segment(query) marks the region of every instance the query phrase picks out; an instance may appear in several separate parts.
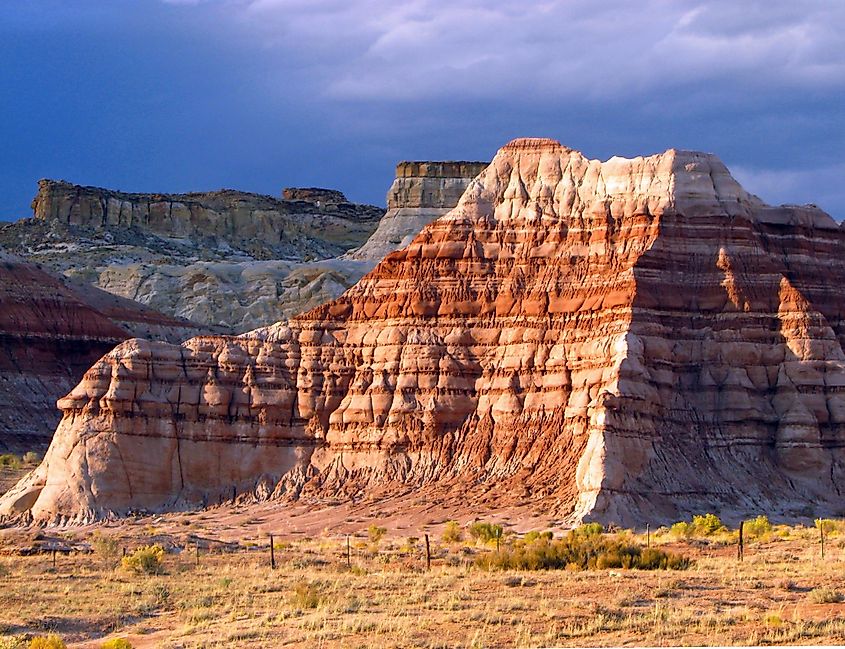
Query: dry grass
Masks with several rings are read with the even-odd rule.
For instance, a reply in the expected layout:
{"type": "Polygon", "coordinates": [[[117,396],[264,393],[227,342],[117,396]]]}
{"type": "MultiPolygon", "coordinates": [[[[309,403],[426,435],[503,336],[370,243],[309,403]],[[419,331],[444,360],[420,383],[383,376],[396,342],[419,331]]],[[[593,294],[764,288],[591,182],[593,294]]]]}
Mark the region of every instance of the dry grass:
{"type": "Polygon", "coordinates": [[[383,539],[377,550],[371,543],[354,543],[353,569],[345,566],[345,540],[327,537],[277,544],[278,570],[270,571],[267,548],[201,555],[199,567],[192,551],[165,555],[162,575],[135,575],[114,566],[114,559],[94,554],[60,556],[54,572],[49,556],[0,557],[0,637],[57,632],[72,646],[98,647],[105,637],[129,637],[134,647],[248,647],[252,646],[391,647],[530,647],[554,645],[778,644],[789,643],[838,644],[845,638],[845,603],[818,594],[838,592],[845,566],[842,542],[831,541],[823,564],[812,540],[794,536],[748,547],[745,562],[737,563],[731,546],[680,542],[669,544],[672,550],[691,555],[696,561],[688,571],[483,571],[471,566],[474,554],[491,550],[465,545],[438,543],[432,572],[425,573],[420,547],[403,538],[383,539]]]}

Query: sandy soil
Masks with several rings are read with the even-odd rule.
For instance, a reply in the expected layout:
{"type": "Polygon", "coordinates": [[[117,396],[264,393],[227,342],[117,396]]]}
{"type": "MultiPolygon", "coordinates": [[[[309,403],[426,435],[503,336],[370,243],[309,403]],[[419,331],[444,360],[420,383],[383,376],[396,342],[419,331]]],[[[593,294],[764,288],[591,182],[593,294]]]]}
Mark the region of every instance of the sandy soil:
{"type": "MultiPolygon", "coordinates": [[[[134,647],[373,647],[500,647],[773,644],[845,644],[845,534],[828,537],[825,561],[820,559],[816,531],[808,528],[781,528],[761,541],[749,542],[744,562],[738,562],[731,536],[678,541],[666,533],[651,540],[658,546],[693,557],[695,563],[686,571],[485,571],[475,566],[475,558],[496,548],[467,540],[447,544],[441,537],[442,522],[450,517],[423,504],[406,514],[359,505],[333,505],[317,511],[275,504],[226,506],[204,512],[173,514],[86,527],[52,530],[6,529],[0,535],[0,636],[21,638],[55,631],[72,647],[96,648],[108,637],[127,637],[134,647]],[[171,551],[164,557],[164,575],[137,575],[119,567],[121,553],[157,541],[171,551]],[[366,529],[375,521],[387,529],[385,537],[374,543],[366,529]],[[423,535],[428,533],[432,548],[432,569],[425,571],[423,535]],[[270,569],[269,532],[275,533],[277,570],[270,569]],[[111,539],[111,554],[92,541],[97,537],[111,539]],[[54,568],[51,548],[59,548],[54,568]],[[347,532],[351,565],[347,565],[347,532]]],[[[487,519],[517,525],[501,514],[487,519]]],[[[514,543],[519,536],[507,533],[503,545],[514,543]]],[[[643,536],[626,537],[644,543],[643,536]]],[[[526,516],[518,527],[530,525],[526,516]]]]}

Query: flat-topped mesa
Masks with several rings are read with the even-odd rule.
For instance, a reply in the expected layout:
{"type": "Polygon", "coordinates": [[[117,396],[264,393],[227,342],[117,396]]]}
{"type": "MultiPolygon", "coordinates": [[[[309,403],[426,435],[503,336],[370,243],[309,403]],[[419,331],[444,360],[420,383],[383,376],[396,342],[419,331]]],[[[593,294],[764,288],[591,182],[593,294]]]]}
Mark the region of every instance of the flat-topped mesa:
{"type": "Polygon", "coordinates": [[[377,207],[344,202],[332,204],[332,210],[324,209],[313,201],[299,200],[281,200],[268,196],[226,189],[218,191],[181,194],[150,194],[128,193],[100,188],[75,185],[62,181],[44,179],[39,182],[39,191],[32,203],[35,219],[54,220],[67,225],[101,229],[136,228],[167,237],[186,237],[202,240],[215,240],[257,258],[324,258],[339,254],[364,242],[375,229],[385,210],[377,207]]]}
{"type": "Polygon", "coordinates": [[[388,209],[451,209],[456,205],[470,181],[485,169],[489,163],[454,161],[441,162],[421,161],[404,161],[396,165],[396,179],[387,194],[388,209]]]}
{"type": "Polygon", "coordinates": [[[489,165],[485,162],[451,161],[404,161],[396,165],[396,177],[387,193],[388,210],[382,219],[376,231],[362,247],[348,254],[353,259],[378,261],[391,252],[408,244],[425,225],[445,214],[456,206],[470,182],[489,165]]]}
{"type": "Polygon", "coordinates": [[[282,195],[282,199],[288,201],[303,201],[315,204],[318,207],[335,206],[349,202],[344,194],[337,190],[311,187],[307,188],[291,187],[283,188],[282,195]]]}
{"type": "Polygon", "coordinates": [[[790,518],[845,514],[845,263],[845,233],[812,208],[770,208],[740,188],[714,156],[670,150],[654,156],[596,161],[550,141],[531,139],[505,145],[467,188],[454,210],[427,225],[407,246],[390,254],[344,295],[297,318],[237,337],[200,337],[178,346],[127,341],[99,361],[60,405],[64,417],[43,463],[0,501],[0,514],[44,521],[84,520],[136,511],[203,506],[240,493],[242,498],[373,498],[394,508],[422,499],[451,516],[489,515],[491,505],[571,523],[590,519],[629,525],[670,521],[711,510],[731,521],[759,512],[790,518]]]}

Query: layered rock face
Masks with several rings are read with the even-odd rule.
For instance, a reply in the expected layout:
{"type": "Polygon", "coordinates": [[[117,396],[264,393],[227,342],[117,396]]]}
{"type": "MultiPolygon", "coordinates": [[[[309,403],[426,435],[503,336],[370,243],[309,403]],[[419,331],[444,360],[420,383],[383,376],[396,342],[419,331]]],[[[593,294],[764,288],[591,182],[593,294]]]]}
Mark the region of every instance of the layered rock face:
{"type": "Polygon", "coordinates": [[[772,516],[843,515],[845,479],[845,321],[845,236],[834,220],[814,207],[770,208],[738,186],[722,163],[712,155],[672,150],[649,157],[595,161],[552,140],[522,139],[509,143],[468,187],[456,208],[430,224],[405,248],[391,254],[342,297],[294,319],[238,337],[199,337],[177,346],[128,340],[99,361],[60,405],[64,416],[43,464],[0,502],[0,514],[46,521],[83,520],[141,509],[162,510],[203,505],[233,496],[423,498],[434,504],[457,500],[468,516],[483,505],[502,507],[520,500],[568,522],[595,519],[629,525],[664,522],[702,511],[718,511],[728,519],[762,511],[772,516]]]}
{"type": "Polygon", "coordinates": [[[180,195],[129,194],[47,180],[39,182],[39,192],[33,203],[35,217],[0,227],[0,244],[81,284],[91,284],[120,297],[134,300],[175,317],[192,319],[202,326],[242,331],[277,320],[336,296],[362,276],[361,263],[348,263],[352,278],[336,270],[338,263],[321,263],[363,243],[374,230],[384,209],[351,203],[338,191],[312,188],[287,188],[288,200],[228,190],[180,195]]]}
{"type": "Polygon", "coordinates": [[[361,248],[347,254],[350,258],[378,261],[393,251],[408,245],[424,226],[443,215],[456,206],[470,182],[488,166],[488,162],[447,161],[443,162],[423,161],[397,163],[396,177],[387,194],[388,210],[380,222],[376,231],[361,248]]]}
{"type": "Polygon", "coordinates": [[[189,323],[165,316],[150,309],[90,287],[68,284],[36,267],[10,255],[0,254],[0,410],[0,449],[5,452],[23,453],[29,451],[45,452],[61,415],[56,408],[56,400],[65,395],[82,377],[91,364],[123,340],[138,336],[177,343],[204,331],[189,323]]]}
{"type": "Polygon", "coordinates": [[[331,258],[312,262],[293,262],[280,260],[225,262],[201,261],[184,266],[171,264],[157,266],[153,269],[144,264],[116,265],[103,269],[97,284],[105,290],[118,294],[127,295],[162,312],[173,313],[199,323],[217,323],[237,333],[291,317],[340,295],[372,268],[376,262],[331,258]]]}
{"type": "MultiPolygon", "coordinates": [[[[468,182],[485,166],[480,163],[401,163],[397,168],[398,176],[387,198],[392,207],[363,247],[335,258],[325,249],[316,252],[306,247],[287,259],[256,258],[244,252],[244,244],[237,251],[221,240],[211,245],[210,239],[159,237],[136,216],[131,227],[101,226],[103,214],[123,216],[123,223],[133,214],[149,215],[149,205],[165,205],[163,197],[138,199],[128,207],[114,201],[115,192],[44,182],[35,203],[37,219],[0,227],[0,243],[80,282],[88,282],[110,293],[146,304],[156,310],[208,326],[217,325],[238,333],[288,318],[339,296],[354,284],[384,256],[412,238],[426,224],[455,206],[468,182]],[[89,225],[69,225],[66,221],[83,222],[89,225]]],[[[304,214],[306,219],[315,211],[327,218],[337,219],[353,209],[368,214],[371,208],[351,205],[340,191],[316,188],[286,188],[283,192],[285,211],[304,214]]],[[[270,197],[257,197],[268,204],[279,203],[270,197]]],[[[363,238],[354,238],[355,246],[365,242],[363,238]]],[[[182,205],[194,205],[183,196],[182,205]]],[[[211,195],[219,204],[221,195],[211,195]]],[[[190,207],[189,216],[199,209],[190,207]]],[[[252,200],[252,195],[238,194],[252,200]]],[[[357,222],[350,216],[347,223],[357,222]]]]}
{"type": "Polygon", "coordinates": [[[261,195],[231,190],[184,194],[132,194],[44,179],[39,182],[39,191],[33,202],[34,218],[78,226],[108,229],[127,229],[135,227],[159,235],[191,238],[213,242],[259,259],[291,259],[324,258],[339,254],[360,244],[374,231],[383,212],[380,208],[343,202],[333,203],[330,209],[321,209],[315,202],[303,200],[287,201],[261,195]]]}

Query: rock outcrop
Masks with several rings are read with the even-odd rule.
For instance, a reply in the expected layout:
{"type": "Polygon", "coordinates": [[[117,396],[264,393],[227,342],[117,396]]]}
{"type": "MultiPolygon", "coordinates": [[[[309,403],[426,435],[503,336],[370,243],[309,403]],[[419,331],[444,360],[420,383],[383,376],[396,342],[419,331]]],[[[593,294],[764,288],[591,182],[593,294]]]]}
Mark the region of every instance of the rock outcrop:
{"type": "Polygon", "coordinates": [[[56,404],[57,399],[67,394],[93,363],[119,343],[129,338],[140,337],[177,343],[197,334],[210,332],[191,323],[163,315],[141,305],[109,294],[93,287],[69,283],[15,257],[0,253],[0,405],[0,450],[7,452],[46,451],[60,417],[56,404]]]}
{"type": "Polygon", "coordinates": [[[387,194],[388,209],[375,232],[362,247],[350,252],[346,256],[354,259],[378,261],[393,251],[406,246],[425,225],[445,214],[456,206],[470,182],[488,166],[486,162],[447,161],[443,162],[423,161],[405,161],[396,165],[396,177],[387,194]]]}
{"type": "Polygon", "coordinates": [[[161,236],[194,239],[212,246],[242,253],[256,259],[288,259],[298,261],[331,257],[359,245],[374,231],[383,213],[379,207],[342,202],[333,204],[327,209],[305,200],[285,201],[266,196],[231,190],[183,194],[132,194],[44,179],[39,182],[39,191],[32,204],[35,219],[72,225],[110,230],[135,228],[161,236]]]}
{"type": "Polygon", "coordinates": [[[179,346],[128,340],[97,362],[60,405],[64,416],[43,464],[0,501],[0,513],[43,521],[84,520],[130,512],[202,506],[239,493],[243,497],[424,499],[433,504],[457,501],[468,516],[480,508],[528,501],[540,511],[571,523],[590,518],[627,525],[669,521],[694,512],[718,511],[727,518],[764,511],[772,516],[842,515],[845,510],[845,354],[845,235],[834,220],[814,207],[769,207],[741,188],[713,155],[673,150],[647,157],[594,161],[549,139],[520,139],[507,144],[468,188],[455,209],[430,224],[404,249],[391,253],[345,295],[292,320],[236,337],[197,337],[179,346]]]}
{"type": "MultiPolygon", "coordinates": [[[[213,227],[206,236],[165,237],[160,223],[150,230],[150,213],[170,212],[170,204],[179,204],[167,228],[177,231],[190,230],[190,218],[201,213],[200,205],[214,205],[214,216],[203,216],[208,221],[238,222],[238,204],[228,192],[165,197],[154,195],[131,195],[133,202],[127,204],[114,196],[127,196],[113,192],[44,181],[34,203],[37,218],[0,228],[0,243],[79,282],[88,282],[108,292],[143,303],[155,310],[209,326],[216,325],[240,332],[288,318],[339,296],[370,270],[385,255],[411,239],[426,224],[456,205],[464,188],[485,165],[478,163],[401,163],[387,200],[392,207],[363,247],[335,258],[324,247],[317,250],[306,247],[287,258],[266,258],[268,249],[256,258],[247,253],[254,245],[238,244],[232,236],[212,240],[220,226],[213,227]],[[102,225],[105,214],[118,221],[119,225],[102,225]]],[[[349,223],[369,223],[369,217],[357,220],[349,212],[372,216],[372,207],[351,205],[340,191],[316,188],[286,188],[281,203],[272,198],[237,194],[255,210],[261,205],[284,204],[285,214],[302,214],[305,224],[316,212],[322,218],[349,223]]],[[[349,243],[364,244],[363,233],[348,231],[349,243]]]]}
{"type": "Polygon", "coordinates": [[[289,187],[283,189],[282,194],[283,200],[290,201],[305,201],[313,204],[319,207],[323,207],[329,209],[338,209],[338,206],[347,205],[351,205],[343,193],[337,190],[311,187],[307,188],[289,187]]]}

